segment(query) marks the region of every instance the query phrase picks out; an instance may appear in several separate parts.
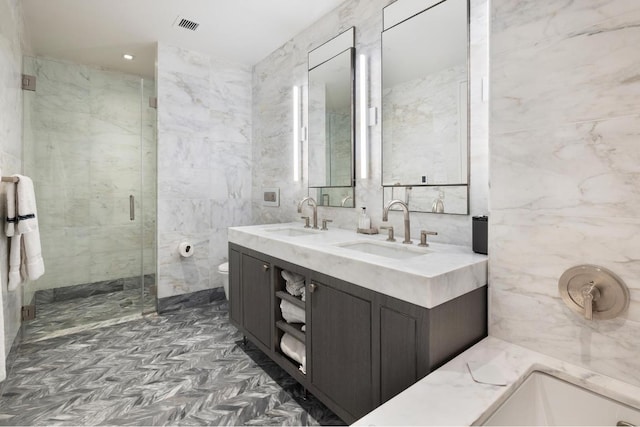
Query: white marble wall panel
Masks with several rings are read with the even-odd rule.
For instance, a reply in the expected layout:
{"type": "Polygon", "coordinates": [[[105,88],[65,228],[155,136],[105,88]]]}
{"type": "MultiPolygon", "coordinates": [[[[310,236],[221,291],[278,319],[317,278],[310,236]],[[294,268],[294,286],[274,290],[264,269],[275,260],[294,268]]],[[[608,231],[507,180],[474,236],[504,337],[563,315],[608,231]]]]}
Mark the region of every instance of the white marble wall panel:
{"type": "Polygon", "coordinates": [[[227,258],[226,227],[249,224],[251,219],[251,75],[251,68],[203,54],[159,43],[158,49],[158,292],[160,298],[214,288],[223,285],[216,267],[227,258]],[[194,245],[194,255],[189,258],[179,257],[178,246],[181,241],[191,241],[194,245]]]}
{"type": "MultiPolygon", "coordinates": [[[[14,0],[0,0],[0,169],[3,175],[13,174],[21,172],[22,152],[22,128],[23,108],[22,93],[20,86],[22,69],[23,39],[23,19],[21,3],[14,0]]],[[[0,280],[0,291],[2,295],[2,311],[0,315],[0,347],[0,381],[4,379],[5,369],[5,359],[18,332],[21,323],[20,318],[22,302],[22,294],[20,290],[9,292],[7,288],[7,274],[6,267],[1,269],[0,280]]],[[[0,259],[8,260],[8,239],[0,232],[0,259]]],[[[6,212],[4,188],[0,185],[0,212],[6,212]]]]}
{"type": "Polygon", "coordinates": [[[492,97],[492,132],[499,133],[583,121],[589,121],[626,115],[639,111],[636,93],[640,93],[640,81],[637,77],[637,43],[639,31],[636,24],[640,21],[640,9],[602,22],[596,22],[579,30],[539,41],[533,44],[522,44],[519,48],[492,54],[491,61],[492,93],[510,93],[510,97],[492,97]],[[572,96],[557,96],[568,93],[572,96]]]}
{"type": "MultiPolygon", "coordinates": [[[[253,207],[255,223],[273,223],[299,220],[296,208],[298,201],[307,195],[307,169],[303,168],[303,180],[297,183],[292,181],[292,109],[292,85],[304,86],[308,84],[307,67],[308,52],[350,27],[356,27],[356,54],[366,54],[369,70],[369,88],[370,106],[381,108],[381,51],[382,9],[392,1],[378,0],[365,2],[352,0],[346,2],[289,41],[255,66],[253,76],[253,157],[253,207]],[[280,187],[280,208],[262,206],[260,194],[263,187],[280,187]]],[[[488,35],[487,0],[471,0],[471,7],[471,150],[471,215],[479,215],[487,213],[488,178],[488,104],[482,101],[482,78],[487,75],[488,35]]],[[[356,209],[320,207],[319,216],[334,219],[333,226],[351,228],[357,225],[358,208],[366,206],[374,226],[381,226],[383,195],[381,184],[381,125],[369,127],[369,178],[362,179],[356,174],[356,209]]],[[[434,241],[471,245],[471,216],[411,213],[412,235],[417,236],[422,228],[437,231],[434,241]]],[[[402,214],[391,213],[390,222],[398,231],[403,229],[402,214]]],[[[356,130],[359,125],[359,111],[356,105],[356,130]]],[[[303,159],[307,158],[307,146],[303,144],[303,159]]],[[[359,148],[356,152],[356,164],[359,164],[359,148]]],[[[306,99],[303,99],[303,110],[306,110],[306,99]]],[[[360,96],[356,86],[356,100],[360,96]]],[[[357,132],[356,143],[361,139],[357,132]]]]}
{"type": "Polygon", "coordinates": [[[636,95],[640,90],[637,68],[640,53],[636,47],[640,34],[640,6],[633,2],[588,0],[568,3],[526,1],[516,6],[509,0],[493,0],[491,46],[491,214],[489,218],[490,288],[490,334],[633,384],[640,385],[640,282],[639,210],[640,158],[638,147],[640,101],[636,95]],[[565,270],[580,263],[602,265],[618,274],[631,290],[630,308],[621,318],[605,321],[586,321],[564,305],[558,294],[558,279],[565,270]]]}
{"type": "MultiPolygon", "coordinates": [[[[37,194],[43,248],[47,270],[43,277],[28,286],[32,290],[50,288],[140,275],[142,230],[153,228],[155,223],[155,112],[143,98],[141,81],[139,77],[48,58],[25,57],[25,66],[37,79],[37,90],[26,94],[27,105],[25,116],[25,173],[33,177],[37,194]],[[129,194],[136,195],[136,222],[129,219],[129,194]],[[145,188],[141,187],[141,156],[150,163],[145,165],[145,188]],[[144,214],[140,216],[143,199],[147,199],[144,214]]],[[[154,239],[144,239],[145,252],[150,253],[155,244],[154,239]]],[[[145,273],[154,273],[155,267],[151,261],[145,268],[145,273]]],[[[152,93],[153,85],[147,84],[146,94],[152,93]]]]}

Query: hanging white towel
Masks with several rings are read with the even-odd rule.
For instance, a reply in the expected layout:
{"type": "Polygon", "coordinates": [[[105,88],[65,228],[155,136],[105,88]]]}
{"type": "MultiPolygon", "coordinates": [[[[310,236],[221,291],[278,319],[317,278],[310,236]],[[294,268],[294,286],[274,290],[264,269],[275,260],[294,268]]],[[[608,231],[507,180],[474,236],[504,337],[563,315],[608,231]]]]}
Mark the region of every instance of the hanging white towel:
{"type": "Polygon", "coordinates": [[[18,221],[14,229],[14,234],[11,238],[9,280],[9,290],[13,292],[25,279],[36,280],[44,274],[44,263],[41,252],[41,247],[37,216],[35,193],[32,180],[28,177],[16,174],[20,181],[15,186],[15,203],[18,221]]]}
{"type": "Polygon", "coordinates": [[[8,275],[8,290],[13,291],[17,289],[19,285],[23,282],[23,278],[21,270],[22,264],[22,234],[15,234],[10,240],[9,272],[8,275]]]}
{"type": "Polygon", "coordinates": [[[6,197],[7,215],[5,227],[5,234],[10,237],[9,248],[9,261],[8,284],[8,290],[12,292],[23,282],[21,268],[22,263],[21,248],[22,237],[17,228],[18,217],[17,212],[16,183],[5,183],[6,193],[6,197]]]}
{"type": "Polygon", "coordinates": [[[34,187],[33,182],[28,176],[16,175],[19,180],[16,186],[16,193],[17,205],[18,221],[17,228],[20,233],[24,234],[38,229],[36,202],[34,187]]]}
{"type": "Polygon", "coordinates": [[[5,232],[6,236],[10,237],[14,236],[15,232],[15,226],[17,222],[16,201],[16,183],[7,183],[5,186],[6,196],[6,200],[7,212],[5,226],[5,232]]]}
{"type": "Polygon", "coordinates": [[[31,178],[24,176],[19,176],[19,180],[16,191],[17,195],[18,225],[18,231],[23,234],[24,258],[23,264],[25,265],[26,277],[30,280],[36,280],[44,274],[45,269],[41,251],[41,246],[37,215],[36,201],[34,187],[31,178]]]}

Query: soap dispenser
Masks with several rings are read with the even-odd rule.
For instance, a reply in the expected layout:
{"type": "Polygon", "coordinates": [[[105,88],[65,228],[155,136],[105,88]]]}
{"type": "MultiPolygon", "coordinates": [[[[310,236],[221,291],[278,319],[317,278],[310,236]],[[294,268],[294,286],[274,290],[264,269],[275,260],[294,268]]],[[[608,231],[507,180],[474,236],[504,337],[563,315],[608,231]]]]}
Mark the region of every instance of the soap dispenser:
{"type": "Polygon", "coordinates": [[[364,230],[370,229],[371,227],[371,221],[369,216],[366,212],[366,207],[362,207],[362,209],[358,222],[358,228],[364,230]]]}

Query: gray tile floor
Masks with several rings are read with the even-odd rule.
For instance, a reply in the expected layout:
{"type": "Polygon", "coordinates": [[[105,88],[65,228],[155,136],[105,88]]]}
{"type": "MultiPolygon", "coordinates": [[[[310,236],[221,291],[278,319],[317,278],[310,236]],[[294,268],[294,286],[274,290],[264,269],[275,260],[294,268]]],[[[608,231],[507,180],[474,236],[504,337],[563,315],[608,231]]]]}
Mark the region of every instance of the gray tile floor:
{"type": "Polygon", "coordinates": [[[250,345],[243,347],[240,343],[241,335],[228,321],[226,301],[219,301],[208,305],[159,316],[151,316],[132,321],[22,344],[10,354],[8,378],[0,386],[0,425],[341,425],[341,420],[310,394],[306,401],[302,399],[302,387],[261,352],[250,345]]]}

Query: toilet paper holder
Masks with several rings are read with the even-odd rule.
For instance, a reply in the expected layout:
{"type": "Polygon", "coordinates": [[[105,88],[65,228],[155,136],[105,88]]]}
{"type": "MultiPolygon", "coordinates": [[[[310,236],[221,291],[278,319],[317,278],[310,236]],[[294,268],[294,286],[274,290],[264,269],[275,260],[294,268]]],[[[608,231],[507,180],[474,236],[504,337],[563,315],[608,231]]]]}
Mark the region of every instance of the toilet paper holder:
{"type": "Polygon", "coordinates": [[[179,254],[183,257],[189,257],[193,255],[194,248],[192,243],[190,242],[184,242],[180,243],[178,248],[179,254]]]}

